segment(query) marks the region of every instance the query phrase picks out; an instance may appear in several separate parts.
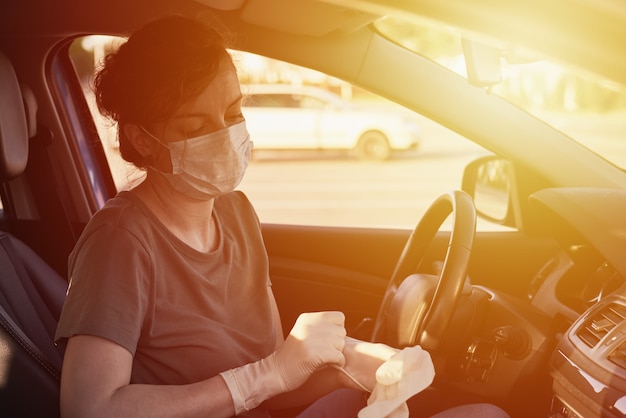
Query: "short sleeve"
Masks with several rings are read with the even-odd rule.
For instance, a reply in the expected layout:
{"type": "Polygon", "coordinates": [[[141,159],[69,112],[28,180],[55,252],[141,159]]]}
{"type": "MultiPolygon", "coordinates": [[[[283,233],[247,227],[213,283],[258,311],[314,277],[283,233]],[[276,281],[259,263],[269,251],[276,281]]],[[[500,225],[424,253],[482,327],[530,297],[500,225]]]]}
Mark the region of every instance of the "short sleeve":
{"type": "Polygon", "coordinates": [[[134,355],[150,300],[151,290],[152,263],[149,253],[137,238],[128,230],[111,225],[103,225],[82,236],[70,258],[68,292],[56,333],[55,340],[60,344],[73,335],[84,334],[106,338],[126,348],[134,355]]]}

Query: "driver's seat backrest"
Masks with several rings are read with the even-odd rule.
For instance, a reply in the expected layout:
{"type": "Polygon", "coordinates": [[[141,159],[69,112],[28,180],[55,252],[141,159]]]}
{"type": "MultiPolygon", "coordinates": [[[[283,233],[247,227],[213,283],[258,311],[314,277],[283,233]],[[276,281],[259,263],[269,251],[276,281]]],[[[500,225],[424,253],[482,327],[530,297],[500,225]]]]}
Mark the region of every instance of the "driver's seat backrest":
{"type": "MultiPolygon", "coordinates": [[[[5,231],[0,231],[0,415],[8,417],[59,417],[59,390],[62,353],[53,341],[54,334],[67,288],[67,281],[58,274],[28,246],[5,231]]],[[[28,156],[29,132],[24,101],[16,75],[11,63],[4,54],[0,51],[0,182],[5,183],[21,175],[26,167],[28,156]]]]}

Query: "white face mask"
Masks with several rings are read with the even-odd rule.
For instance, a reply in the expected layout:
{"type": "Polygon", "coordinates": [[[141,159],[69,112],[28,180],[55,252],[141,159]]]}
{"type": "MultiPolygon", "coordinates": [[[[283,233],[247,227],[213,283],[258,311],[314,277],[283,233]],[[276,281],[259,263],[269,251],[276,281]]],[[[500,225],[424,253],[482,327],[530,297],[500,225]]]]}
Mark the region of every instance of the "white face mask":
{"type": "Polygon", "coordinates": [[[244,121],[218,131],[189,139],[165,143],[160,140],[143,128],[145,132],[165,147],[169,149],[172,166],[172,173],[165,173],[152,167],[156,171],[162,174],[176,190],[192,198],[199,200],[207,200],[232,191],[239,185],[250,161],[252,146],[246,126],[244,121]]]}

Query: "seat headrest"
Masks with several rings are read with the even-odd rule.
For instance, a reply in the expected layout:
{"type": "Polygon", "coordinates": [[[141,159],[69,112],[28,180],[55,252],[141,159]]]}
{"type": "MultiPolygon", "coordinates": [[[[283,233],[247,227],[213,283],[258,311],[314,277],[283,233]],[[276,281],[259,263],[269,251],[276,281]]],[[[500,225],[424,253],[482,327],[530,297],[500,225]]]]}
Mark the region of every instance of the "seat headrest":
{"type": "Polygon", "coordinates": [[[36,136],[38,127],[37,114],[38,106],[36,97],[32,89],[26,84],[20,83],[20,89],[22,96],[24,104],[24,108],[26,117],[28,137],[31,139],[36,136]]]}
{"type": "Polygon", "coordinates": [[[24,105],[19,83],[12,64],[4,54],[0,51],[0,181],[8,180],[18,176],[24,171],[28,158],[28,131],[24,105]]]}

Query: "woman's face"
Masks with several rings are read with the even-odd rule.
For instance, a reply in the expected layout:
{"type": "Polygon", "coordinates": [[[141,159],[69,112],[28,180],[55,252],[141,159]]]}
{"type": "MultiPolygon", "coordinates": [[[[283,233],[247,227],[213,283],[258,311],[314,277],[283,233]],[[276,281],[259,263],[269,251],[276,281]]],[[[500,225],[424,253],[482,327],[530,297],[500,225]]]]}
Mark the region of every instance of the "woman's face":
{"type": "MultiPolygon", "coordinates": [[[[155,136],[165,143],[183,140],[214,132],[228,127],[244,120],[241,107],[243,98],[235,67],[229,60],[223,59],[220,64],[215,77],[199,96],[182,105],[168,121],[157,123],[148,128],[155,136]]],[[[171,168],[168,151],[165,147],[161,146],[156,149],[154,162],[157,167],[171,168]]]]}

